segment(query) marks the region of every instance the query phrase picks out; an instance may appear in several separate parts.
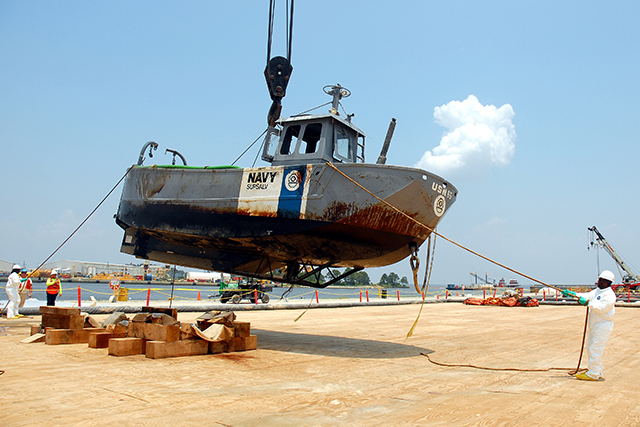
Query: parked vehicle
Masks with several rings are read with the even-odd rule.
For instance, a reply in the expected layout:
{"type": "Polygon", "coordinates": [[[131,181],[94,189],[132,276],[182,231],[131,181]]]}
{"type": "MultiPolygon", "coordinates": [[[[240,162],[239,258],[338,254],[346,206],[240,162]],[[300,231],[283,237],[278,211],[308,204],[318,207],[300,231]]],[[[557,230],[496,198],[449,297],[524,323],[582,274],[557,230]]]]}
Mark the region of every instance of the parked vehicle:
{"type": "Polygon", "coordinates": [[[249,299],[251,303],[256,303],[256,295],[262,303],[268,303],[270,298],[267,292],[272,292],[272,287],[265,286],[263,283],[257,282],[252,282],[246,283],[237,283],[225,284],[221,283],[220,290],[220,302],[223,303],[230,301],[235,304],[240,303],[244,299],[249,299]]]}

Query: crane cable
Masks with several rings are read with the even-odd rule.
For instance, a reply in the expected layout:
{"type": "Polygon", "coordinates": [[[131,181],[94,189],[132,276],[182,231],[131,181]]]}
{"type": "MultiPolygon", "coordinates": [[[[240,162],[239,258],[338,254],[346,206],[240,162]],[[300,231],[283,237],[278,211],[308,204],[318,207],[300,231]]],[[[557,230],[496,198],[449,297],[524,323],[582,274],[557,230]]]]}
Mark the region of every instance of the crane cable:
{"type": "Polygon", "coordinates": [[[27,276],[30,277],[37,271],[50,259],[70,240],[73,236],[90,218],[97,210],[106,200],[113,192],[126,177],[133,168],[135,166],[131,166],[120,179],[98,204],[80,224],[76,228],[55,250],[35,269],[27,276]]]}
{"type": "MultiPolygon", "coordinates": [[[[286,15],[286,28],[287,26],[286,41],[287,59],[290,63],[291,58],[293,31],[293,22],[294,0],[291,0],[290,5],[288,0],[287,0],[286,15]]],[[[271,50],[273,38],[274,19],[275,13],[276,0],[270,0],[269,9],[268,40],[267,38],[267,65],[271,58],[271,50]]]]}

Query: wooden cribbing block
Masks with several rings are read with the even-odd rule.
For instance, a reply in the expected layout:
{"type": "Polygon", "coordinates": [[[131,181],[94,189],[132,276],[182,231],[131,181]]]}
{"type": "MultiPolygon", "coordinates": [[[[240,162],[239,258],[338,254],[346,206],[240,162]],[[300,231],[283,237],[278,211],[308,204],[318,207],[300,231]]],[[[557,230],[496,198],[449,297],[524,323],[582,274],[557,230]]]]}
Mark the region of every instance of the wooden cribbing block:
{"type": "Polygon", "coordinates": [[[87,328],[85,329],[46,329],[45,336],[45,343],[49,345],[88,343],[90,334],[93,332],[103,332],[106,330],[101,328],[87,328]]]}
{"type": "Polygon", "coordinates": [[[85,317],[84,327],[91,328],[97,328],[101,327],[101,324],[91,316],[87,314],[83,316],[85,317]]]}
{"type": "Polygon", "coordinates": [[[200,338],[194,330],[194,329],[190,324],[184,323],[180,325],[180,340],[193,339],[200,339],[200,338]]]}
{"type": "Polygon", "coordinates": [[[128,336],[133,337],[142,338],[147,340],[172,342],[180,339],[180,325],[164,325],[148,323],[144,323],[130,322],[128,330],[128,336]]]}
{"type": "Polygon", "coordinates": [[[108,351],[108,355],[121,356],[125,356],[143,354],[145,353],[146,345],[147,341],[141,338],[129,337],[123,338],[113,338],[109,340],[108,351]]]}
{"type": "Polygon", "coordinates": [[[229,342],[228,347],[228,351],[231,352],[253,350],[257,350],[257,336],[253,335],[248,336],[250,337],[235,337],[229,342]]]}
{"type": "Polygon", "coordinates": [[[33,335],[38,334],[43,332],[43,329],[41,325],[30,325],[30,335],[33,335]]]}
{"type": "Polygon", "coordinates": [[[99,332],[95,333],[92,333],[89,335],[88,348],[109,348],[109,340],[113,338],[123,338],[127,337],[127,332],[113,333],[115,332],[99,332]]]}
{"type": "Polygon", "coordinates": [[[31,343],[44,342],[46,337],[44,333],[36,333],[20,341],[22,343],[31,343]]]}
{"type": "Polygon", "coordinates": [[[157,307],[143,306],[142,308],[142,312],[155,313],[161,313],[166,314],[173,317],[175,319],[177,319],[177,309],[173,308],[165,308],[157,307]]]}
{"type": "Polygon", "coordinates": [[[234,333],[234,337],[243,337],[245,338],[250,336],[250,322],[242,322],[234,321],[233,323],[234,333]]]}
{"type": "Polygon", "coordinates": [[[67,315],[53,314],[44,313],[42,316],[42,327],[51,327],[57,329],[81,329],[84,327],[85,319],[83,315],[67,315]]]}
{"type": "Polygon", "coordinates": [[[208,342],[204,340],[183,340],[179,341],[170,342],[158,341],[148,341],[146,347],[146,351],[145,353],[147,358],[158,359],[162,358],[188,356],[195,355],[204,355],[208,353],[208,342]]]}
{"type": "Polygon", "coordinates": [[[151,321],[150,323],[166,325],[172,325],[179,324],[179,322],[173,317],[169,315],[162,313],[151,313],[151,321]]]}
{"type": "Polygon", "coordinates": [[[40,314],[67,315],[65,316],[76,315],[82,314],[80,308],[63,307],[47,306],[40,306],[39,310],[40,314]]]}
{"type": "Polygon", "coordinates": [[[216,342],[208,342],[208,353],[211,354],[217,354],[227,352],[229,351],[229,345],[227,342],[223,341],[220,341],[216,342]]]}

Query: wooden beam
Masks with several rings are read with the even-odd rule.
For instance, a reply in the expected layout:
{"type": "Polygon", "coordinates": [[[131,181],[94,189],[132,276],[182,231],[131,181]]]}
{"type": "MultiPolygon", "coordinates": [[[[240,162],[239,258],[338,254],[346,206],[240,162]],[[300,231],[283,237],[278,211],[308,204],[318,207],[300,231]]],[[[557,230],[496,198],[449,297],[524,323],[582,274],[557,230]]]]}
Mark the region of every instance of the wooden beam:
{"type": "Polygon", "coordinates": [[[179,341],[170,342],[158,341],[148,341],[146,347],[146,357],[154,359],[198,355],[204,355],[208,353],[209,343],[204,340],[183,340],[179,341]]]}
{"type": "Polygon", "coordinates": [[[45,340],[46,335],[43,333],[36,333],[20,341],[22,343],[33,343],[44,342],[45,340]]]}
{"type": "Polygon", "coordinates": [[[89,339],[89,335],[93,332],[104,332],[106,329],[98,328],[88,328],[84,329],[46,329],[45,336],[45,343],[49,345],[88,343],[89,339]]]}
{"type": "Polygon", "coordinates": [[[185,323],[184,323],[180,325],[180,340],[195,339],[200,339],[191,324],[185,323]]]}
{"type": "Polygon", "coordinates": [[[125,356],[143,354],[145,353],[146,345],[146,340],[141,338],[129,337],[124,338],[113,338],[109,340],[108,351],[108,355],[119,356],[125,356]]]}
{"type": "Polygon", "coordinates": [[[83,315],[54,314],[48,313],[44,313],[42,316],[42,327],[49,327],[57,329],[82,329],[85,323],[85,319],[83,315]]]}
{"type": "Polygon", "coordinates": [[[234,337],[241,337],[245,338],[250,336],[250,322],[242,322],[234,321],[233,323],[234,333],[234,337]]]}
{"type": "Polygon", "coordinates": [[[235,337],[229,342],[229,346],[228,351],[231,352],[253,350],[257,350],[257,336],[253,335],[248,336],[250,337],[235,337]]]}
{"type": "Polygon", "coordinates": [[[117,333],[111,332],[94,332],[89,335],[88,346],[90,348],[109,348],[109,340],[115,338],[123,338],[127,337],[127,332],[121,332],[117,333]]]}
{"type": "Polygon", "coordinates": [[[229,345],[227,342],[223,341],[219,341],[215,342],[208,342],[208,353],[211,354],[217,354],[227,352],[229,351],[229,345]]]}
{"type": "Polygon", "coordinates": [[[142,312],[155,313],[161,313],[166,314],[173,317],[175,319],[177,319],[177,309],[175,308],[165,308],[157,307],[143,306],[142,308],[142,312]]]}
{"type": "Polygon", "coordinates": [[[39,309],[40,314],[66,315],[80,315],[81,311],[80,308],[63,307],[47,306],[40,306],[39,309]]]}
{"type": "Polygon", "coordinates": [[[128,330],[128,336],[146,339],[156,341],[165,341],[169,342],[178,341],[180,338],[180,325],[169,325],[167,326],[158,324],[130,322],[128,330]]]}

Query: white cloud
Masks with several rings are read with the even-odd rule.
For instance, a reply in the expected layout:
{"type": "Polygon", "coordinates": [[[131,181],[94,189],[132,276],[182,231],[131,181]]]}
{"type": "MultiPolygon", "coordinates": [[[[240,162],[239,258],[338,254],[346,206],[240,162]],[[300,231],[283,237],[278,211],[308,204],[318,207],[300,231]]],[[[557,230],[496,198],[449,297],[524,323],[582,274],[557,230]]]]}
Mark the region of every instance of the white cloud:
{"type": "Polygon", "coordinates": [[[512,121],[515,114],[510,104],[506,104],[498,108],[492,105],[482,105],[474,95],[470,95],[465,101],[453,101],[434,109],[434,117],[436,123],[448,129],[442,138],[439,146],[430,151],[426,151],[419,162],[415,166],[446,177],[450,174],[470,176],[479,176],[493,167],[509,165],[514,154],[516,136],[515,127],[512,121]]]}

